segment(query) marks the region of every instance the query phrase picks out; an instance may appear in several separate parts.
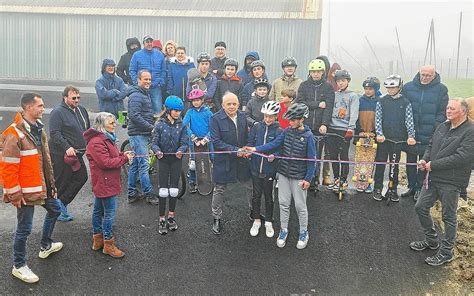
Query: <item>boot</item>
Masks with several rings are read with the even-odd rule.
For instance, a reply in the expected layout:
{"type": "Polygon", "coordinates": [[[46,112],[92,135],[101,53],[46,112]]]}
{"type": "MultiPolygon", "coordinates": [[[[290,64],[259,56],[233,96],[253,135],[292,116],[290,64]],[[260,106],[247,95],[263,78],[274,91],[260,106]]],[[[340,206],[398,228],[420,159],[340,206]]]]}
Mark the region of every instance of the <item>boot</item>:
{"type": "Polygon", "coordinates": [[[92,249],[96,251],[97,250],[103,249],[104,245],[103,235],[102,233],[98,233],[93,235],[93,242],[92,249]]]}
{"type": "Polygon", "coordinates": [[[217,235],[221,234],[221,228],[220,219],[214,219],[213,225],[212,228],[213,233],[217,235]]]}
{"type": "Polygon", "coordinates": [[[113,238],[109,240],[104,240],[104,243],[103,254],[109,255],[114,258],[121,258],[125,255],[123,251],[122,251],[116,247],[114,238],[113,238]]]}

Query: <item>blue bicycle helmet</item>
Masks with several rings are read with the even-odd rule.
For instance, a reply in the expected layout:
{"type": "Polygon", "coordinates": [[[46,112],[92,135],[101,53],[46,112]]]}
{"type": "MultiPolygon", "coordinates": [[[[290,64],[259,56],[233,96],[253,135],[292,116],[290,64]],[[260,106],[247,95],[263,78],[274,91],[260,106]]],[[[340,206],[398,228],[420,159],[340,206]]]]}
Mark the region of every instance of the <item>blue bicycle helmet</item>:
{"type": "Polygon", "coordinates": [[[184,104],[182,99],[176,96],[170,96],[166,98],[165,102],[165,106],[167,110],[172,110],[183,111],[184,109],[184,104]]]}

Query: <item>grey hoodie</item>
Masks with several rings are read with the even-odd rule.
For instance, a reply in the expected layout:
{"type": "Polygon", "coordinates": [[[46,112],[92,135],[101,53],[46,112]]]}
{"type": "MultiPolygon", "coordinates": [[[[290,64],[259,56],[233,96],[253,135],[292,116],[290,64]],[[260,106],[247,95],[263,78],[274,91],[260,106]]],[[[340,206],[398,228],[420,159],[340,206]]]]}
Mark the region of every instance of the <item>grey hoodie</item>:
{"type": "Polygon", "coordinates": [[[359,108],[359,95],[352,91],[346,89],[345,91],[339,91],[335,93],[335,98],[332,116],[330,126],[333,129],[345,131],[350,130],[354,131],[356,126],[356,122],[358,118],[359,108]]]}

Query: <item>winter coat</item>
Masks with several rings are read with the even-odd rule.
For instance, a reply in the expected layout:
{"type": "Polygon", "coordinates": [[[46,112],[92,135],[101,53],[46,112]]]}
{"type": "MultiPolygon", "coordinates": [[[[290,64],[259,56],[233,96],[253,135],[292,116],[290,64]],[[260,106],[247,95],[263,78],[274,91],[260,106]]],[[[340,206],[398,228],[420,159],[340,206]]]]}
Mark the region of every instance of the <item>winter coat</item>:
{"type": "MultiPolygon", "coordinates": [[[[195,69],[197,73],[201,79],[197,84],[200,89],[206,92],[205,97],[205,101],[210,102],[208,101],[212,102],[217,88],[217,79],[213,74],[209,72],[205,77],[201,77],[201,75],[197,69],[195,69]],[[200,86],[202,85],[203,87],[200,86]]],[[[191,80],[193,80],[190,75],[190,71],[188,71],[188,81],[186,89],[186,95],[188,95],[195,86],[196,85],[191,83],[191,80]]]]}
{"type": "Polygon", "coordinates": [[[229,79],[225,74],[217,83],[217,88],[214,97],[214,103],[218,111],[222,108],[222,99],[225,93],[229,91],[233,93],[238,97],[240,105],[240,109],[242,108],[242,104],[241,97],[243,89],[243,85],[239,77],[235,75],[229,79]]]}
{"type": "Polygon", "coordinates": [[[372,97],[368,97],[364,95],[359,98],[359,112],[358,119],[356,123],[356,128],[355,132],[357,135],[362,132],[375,133],[375,121],[376,105],[380,98],[378,96],[372,97]]]}
{"type": "Polygon", "coordinates": [[[255,60],[260,60],[260,57],[258,52],[256,51],[248,51],[246,55],[243,62],[243,68],[237,72],[237,74],[241,79],[244,85],[245,85],[253,80],[253,78],[251,74],[250,64],[248,65],[245,63],[246,59],[250,57],[254,59],[255,60]]]}
{"type": "MultiPolygon", "coordinates": [[[[255,85],[253,77],[252,79],[249,83],[245,84],[243,90],[241,94],[241,97],[239,97],[242,106],[246,106],[254,94],[255,89],[255,85]]],[[[269,83],[269,87],[268,92],[270,92],[272,87],[269,83]]],[[[265,73],[263,77],[263,78],[267,79],[267,77],[265,73]]]]}
{"type": "Polygon", "coordinates": [[[126,40],[126,44],[127,52],[122,55],[117,66],[117,74],[126,84],[131,85],[133,84],[129,72],[129,68],[131,59],[133,54],[137,51],[141,49],[141,45],[138,39],[134,37],[135,38],[129,38],[126,40]],[[132,50],[131,47],[132,44],[136,44],[139,46],[134,50],[132,50]]]}
{"type": "MultiPolygon", "coordinates": [[[[211,116],[210,127],[211,140],[215,151],[235,151],[247,144],[248,140],[248,131],[245,112],[237,111],[237,128],[233,121],[233,120],[229,118],[223,109],[222,109],[211,116]]],[[[213,164],[213,181],[218,184],[234,183],[238,181],[247,181],[250,177],[250,168],[249,161],[244,158],[239,158],[236,153],[229,154],[225,153],[223,154],[215,154],[213,164]]]]}
{"type": "Polygon", "coordinates": [[[224,67],[225,62],[228,58],[225,56],[222,58],[213,57],[212,59],[211,59],[209,71],[210,72],[213,74],[220,80],[224,74],[225,66],[224,67]],[[212,72],[217,69],[217,73],[212,72]]]}
{"type": "Polygon", "coordinates": [[[166,74],[166,64],[164,56],[161,52],[156,49],[148,50],[144,48],[134,53],[130,62],[129,73],[131,78],[134,85],[137,85],[138,72],[141,70],[149,70],[152,78],[151,88],[155,88],[163,86],[165,84],[166,74]]]}
{"type": "Polygon", "coordinates": [[[173,124],[169,121],[166,115],[164,117],[160,118],[156,124],[153,131],[152,144],[152,149],[155,153],[159,152],[168,153],[175,153],[179,151],[183,152],[183,153],[187,151],[189,138],[188,139],[187,128],[183,123],[181,119],[175,120],[173,124]]]}
{"type": "Polygon", "coordinates": [[[408,137],[415,138],[415,134],[412,109],[411,105],[408,99],[401,95],[397,98],[392,97],[387,94],[378,101],[376,105],[376,130],[377,136],[384,136],[388,139],[396,141],[404,141],[408,139],[408,137]]]}
{"type": "Polygon", "coordinates": [[[153,129],[154,120],[151,100],[149,92],[142,88],[137,86],[131,86],[128,103],[128,115],[129,119],[128,130],[128,136],[141,135],[145,135],[150,136],[153,129]]]}
{"type": "Polygon", "coordinates": [[[91,174],[92,190],[96,198],[103,198],[112,197],[120,194],[122,189],[121,184],[121,167],[128,162],[128,158],[123,153],[119,151],[117,147],[113,141],[103,133],[91,128],[84,132],[84,138],[87,143],[86,156],[89,161],[89,166],[91,174]]]}
{"type": "Polygon", "coordinates": [[[195,68],[194,61],[193,57],[188,57],[186,62],[182,63],[178,62],[176,58],[174,57],[170,59],[167,71],[167,89],[168,95],[172,95],[177,96],[183,99],[186,99],[186,87],[188,80],[187,73],[190,68],[195,68]]]}
{"type": "Polygon", "coordinates": [[[192,107],[188,110],[183,120],[183,125],[187,127],[189,137],[190,136],[195,135],[196,137],[201,138],[206,137],[210,138],[209,133],[209,127],[210,119],[213,114],[208,107],[202,105],[199,109],[192,107]]]}
{"type": "Polygon", "coordinates": [[[50,137],[49,141],[50,153],[61,156],[65,154],[66,150],[72,147],[78,150],[85,150],[86,147],[86,143],[83,137],[83,132],[90,127],[89,115],[85,108],[81,106],[79,106],[74,110],[69,107],[63,100],[59,106],[55,107],[50,114],[49,125],[50,137]]]}
{"type": "Polygon", "coordinates": [[[104,112],[108,112],[113,114],[117,117],[118,112],[125,110],[123,100],[128,94],[126,86],[122,79],[114,74],[110,74],[104,71],[107,64],[113,63],[113,60],[109,59],[104,59],[101,71],[102,75],[96,82],[95,88],[99,101],[99,111],[104,112]]]}
{"type": "Polygon", "coordinates": [[[48,197],[52,197],[52,190],[56,191],[55,187],[55,183],[50,154],[45,131],[43,129],[43,125],[39,120],[37,123],[39,136],[32,133],[32,126],[24,119],[20,113],[16,113],[14,122],[8,127],[3,132],[0,136],[0,185],[3,179],[3,198],[4,202],[20,201],[23,197],[27,205],[44,204],[44,200],[48,197]]]}
{"type": "Polygon", "coordinates": [[[331,118],[333,110],[335,95],[330,84],[323,80],[315,81],[309,77],[308,79],[300,84],[297,94],[296,103],[302,103],[308,106],[309,110],[309,117],[304,122],[314,131],[318,131],[321,125],[329,126],[331,122],[331,118]],[[319,104],[324,101],[326,105],[324,109],[320,108],[319,104]]]}
{"type": "Polygon", "coordinates": [[[412,81],[407,83],[402,89],[402,93],[411,103],[413,109],[415,129],[417,137],[416,140],[422,143],[412,146],[410,146],[408,151],[412,153],[422,155],[434,132],[437,126],[438,125],[446,120],[446,108],[449,99],[448,94],[448,89],[441,82],[440,74],[439,76],[438,72],[432,82],[426,85],[422,85],[420,81],[420,75],[418,72],[412,81]]]}
{"type": "Polygon", "coordinates": [[[247,103],[245,112],[247,115],[247,120],[249,128],[250,128],[255,124],[263,120],[264,116],[261,110],[264,103],[270,100],[268,96],[263,97],[259,97],[255,95],[247,103]]]}
{"type": "Polygon", "coordinates": [[[332,110],[332,116],[330,126],[333,129],[345,131],[350,130],[354,131],[355,129],[359,111],[359,96],[353,91],[346,90],[344,91],[339,91],[335,93],[334,106],[332,110]]]}
{"type": "Polygon", "coordinates": [[[270,99],[275,101],[280,102],[282,97],[281,95],[281,91],[287,89],[292,89],[296,92],[298,91],[299,87],[303,81],[299,78],[294,75],[290,77],[284,75],[280,77],[273,81],[273,85],[271,89],[269,97],[270,97],[270,99]]]}
{"type": "MultiPolygon", "coordinates": [[[[289,128],[285,129],[276,139],[269,143],[261,146],[257,146],[256,149],[259,152],[273,151],[275,149],[280,148],[282,157],[290,157],[311,159],[315,159],[317,150],[313,134],[308,126],[304,125],[304,130],[289,128]]],[[[304,180],[310,182],[314,176],[316,169],[316,161],[297,160],[287,159],[281,158],[283,159],[279,159],[279,165],[277,171],[288,178],[304,180]]]]}
{"type": "Polygon", "coordinates": [[[451,130],[451,123],[448,121],[442,123],[436,128],[431,141],[427,147],[423,159],[427,162],[431,161],[431,171],[429,175],[432,182],[450,184],[464,188],[468,186],[471,173],[471,166],[474,162],[474,127],[472,122],[467,120],[456,128],[451,130]]]}
{"type": "MultiPolygon", "coordinates": [[[[269,126],[264,122],[257,122],[251,129],[249,135],[248,142],[247,146],[254,147],[266,144],[272,141],[278,137],[283,131],[279,126],[278,121],[269,126]]],[[[251,168],[252,174],[258,176],[263,174],[266,177],[275,177],[277,169],[278,160],[276,158],[273,162],[268,162],[268,159],[258,155],[252,153],[251,160],[251,168]]],[[[279,149],[275,149],[274,151],[267,151],[268,156],[269,154],[279,155],[280,153],[279,149]]]]}

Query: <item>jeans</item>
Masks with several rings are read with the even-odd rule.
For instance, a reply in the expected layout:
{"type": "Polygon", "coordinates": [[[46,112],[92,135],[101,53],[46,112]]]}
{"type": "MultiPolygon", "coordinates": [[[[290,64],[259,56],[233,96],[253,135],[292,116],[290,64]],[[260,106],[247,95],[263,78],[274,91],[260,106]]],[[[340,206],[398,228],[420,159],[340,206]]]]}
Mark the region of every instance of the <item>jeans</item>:
{"type": "Polygon", "coordinates": [[[445,230],[445,234],[444,238],[441,242],[441,246],[439,252],[444,255],[452,255],[455,242],[457,227],[457,210],[460,188],[456,186],[448,184],[442,184],[431,182],[428,191],[423,187],[415,205],[415,210],[418,215],[426,240],[431,244],[437,244],[438,240],[438,235],[435,228],[430,211],[437,199],[441,200],[442,208],[442,221],[444,222],[445,230]]]}
{"type": "MultiPolygon", "coordinates": [[[[21,208],[17,209],[17,226],[13,248],[13,253],[14,265],[16,268],[20,268],[26,265],[26,244],[28,236],[31,234],[34,212],[34,206],[23,205],[21,208]]],[[[41,242],[41,249],[45,250],[50,248],[53,241],[51,238],[57,218],[60,214],[60,209],[59,200],[52,198],[47,198],[43,206],[47,212],[43,225],[43,228],[41,242]]]]}
{"type": "Polygon", "coordinates": [[[136,186],[137,178],[140,178],[140,182],[142,190],[145,194],[153,192],[153,189],[149,174],[148,149],[148,145],[151,139],[150,136],[138,135],[129,137],[130,145],[132,147],[133,151],[137,157],[134,157],[133,161],[129,168],[128,177],[128,195],[131,196],[136,194],[136,186]]]}
{"type": "MultiPolygon", "coordinates": [[[[406,170],[408,182],[408,186],[410,189],[414,189],[418,191],[421,189],[425,175],[425,172],[421,170],[417,170],[417,166],[411,165],[406,167],[406,170]]],[[[407,163],[416,163],[417,161],[422,159],[423,155],[423,154],[420,155],[409,153],[406,154],[407,159],[407,163]]]]}
{"type": "Polygon", "coordinates": [[[161,88],[159,85],[158,87],[152,88],[150,88],[150,93],[152,104],[153,113],[155,114],[159,114],[162,110],[162,104],[163,106],[162,99],[162,93],[161,88]]]}
{"type": "Polygon", "coordinates": [[[116,195],[111,197],[103,198],[95,198],[92,219],[93,233],[96,234],[102,233],[105,240],[109,240],[113,238],[112,230],[116,214],[117,200],[116,195]]]}

